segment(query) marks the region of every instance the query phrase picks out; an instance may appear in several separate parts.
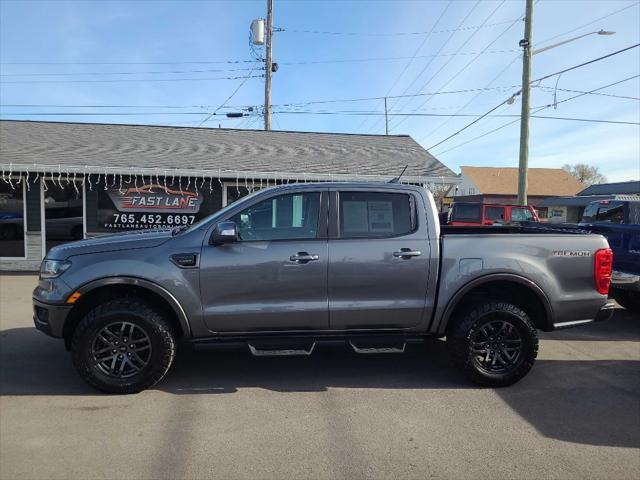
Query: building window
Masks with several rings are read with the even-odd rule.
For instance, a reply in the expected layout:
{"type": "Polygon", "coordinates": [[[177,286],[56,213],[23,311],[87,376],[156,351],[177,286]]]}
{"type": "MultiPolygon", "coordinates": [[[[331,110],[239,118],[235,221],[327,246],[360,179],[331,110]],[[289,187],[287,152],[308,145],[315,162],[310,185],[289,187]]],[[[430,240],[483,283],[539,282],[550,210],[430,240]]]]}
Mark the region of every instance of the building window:
{"type": "Polygon", "coordinates": [[[6,182],[0,182],[0,257],[7,258],[25,258],[26,254],[25,241],[25,223],[26,219],[25,208],[26,203],[25,196],[24,182],[17,179],[12,179],[10,184],[6,182]]]}
{"type": "Polygon", "coordinates": [[[84,217],[82,187],[82,182],[71,182],[47,183],[46,188],[43,192],[44,204],[44,230],[45,254],[53,247],[68,242],[82,239],[84,235],[84,217]]]}

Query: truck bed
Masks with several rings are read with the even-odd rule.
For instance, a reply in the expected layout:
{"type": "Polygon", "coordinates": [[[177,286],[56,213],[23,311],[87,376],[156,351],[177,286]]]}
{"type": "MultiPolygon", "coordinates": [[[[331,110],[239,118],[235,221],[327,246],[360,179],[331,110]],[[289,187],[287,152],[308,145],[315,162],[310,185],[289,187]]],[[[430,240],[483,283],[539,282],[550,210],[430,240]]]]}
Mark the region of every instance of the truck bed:
{"type": "Polygon", "coordinates": [[[592,233],[576,225],[566,224],[559,224],[553,225],[534,222],[524,222],[519,224],[492,226],[458,226],[442,225],[440,228],[442,235],[500,234],[567,234],[584,235],[592,233]]]}

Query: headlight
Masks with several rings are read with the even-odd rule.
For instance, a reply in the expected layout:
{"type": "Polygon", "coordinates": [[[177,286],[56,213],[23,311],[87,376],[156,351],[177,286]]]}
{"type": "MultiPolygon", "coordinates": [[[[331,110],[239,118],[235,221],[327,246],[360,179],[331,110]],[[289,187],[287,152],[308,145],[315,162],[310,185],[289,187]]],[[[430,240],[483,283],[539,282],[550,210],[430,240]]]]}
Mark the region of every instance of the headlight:
{"type": "Polygon", "coordinates": [[[53,260],[44,259],[42,263],[40,269],[40,278],[43,279],[50,278],[54,278],[58,276],[68,269],[71,265],[71,262],[67,261],[53,260]]]}

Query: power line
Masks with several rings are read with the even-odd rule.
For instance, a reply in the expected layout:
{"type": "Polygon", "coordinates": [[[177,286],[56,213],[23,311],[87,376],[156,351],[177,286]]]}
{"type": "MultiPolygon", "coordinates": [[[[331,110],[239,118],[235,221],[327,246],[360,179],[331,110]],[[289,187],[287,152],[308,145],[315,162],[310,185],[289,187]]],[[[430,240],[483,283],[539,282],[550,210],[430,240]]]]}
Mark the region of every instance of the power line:
{"type": "MultiPolygon", "coordinates": [[[[202,112],[187,112],[183,113],[169,112],[89,112],[80,113],[76,112],[71,113],[67,112],[33,113],[12,113],[2,113],[0,116],[10,115],[21,116],[153,116],[176,115],[202,115],[202,112]]],[[[532,118],[559,120],[602,123],[633,125],[640,125],[640,122],[619,121],[570,117],[544,116],[531,115],[532,118]]],[[[347,112],[281,111],[276,111],[275,114],[301,114],[324,115],[364,115],[368,116],[375,115],[384,115],[384,112],[347,112]]],[[[395,116],[433,116],[438,117],[451,115],[443,114],[413,113],[396,113],[395,116]]],[[[511,114],[489,115],[487,114],[480,117],[507,118],[519,117],[519,115],[511,114]]],[[[476,115],[470,114],[455,115],[463,117],[471,117],[476,115]]],[[[199,128],[204,122],[194,122],[182,122],[185,123],[198,123],[199,128]]],[[[257,113],[246,117],[261,117],[257,113]]],[[[225,117],[215,121],[229,120],[225,117]]],[[[217,115],[213,112],[210,116],[217,115]]],[[[549,105],[541,108],[549,108],[549,105]]]]}
{"type": "MultiPolygon", "coordinates": [[[[634,125],[640,125],[640,122],[618,121],[610,120],[594,119],[571,117],[543,116],[531,115],[531,118],[559,120],[603,123],[634,125]]],[[[284,111],[275,113],[283,114],[302,114],[325,115],[365,115],[384,116],[385,112],[344,112],[300,111],[284,111]]],[[[454,114],[416,113],[393,113],[388,116],[415,117],[449,117],[453,116],[458,117],[476,117],[478,114],[454,114]]],[[[479,119],[487,117],[496,118],[520,118],[519,114],[502,114],[492,115],[484,114],[479,119]]],[[[544,108],[548,108],[546,105],[544,108]]]]}
{"type": "MultiPolygon", "coordinates": [[[[313,65],[321,64],[378,62],[406,60],[413,58],[417,59],[439,57],[476,55],[480,52],[472,51],[470,52],[444,53],[437,55],[397,56],[383,57],[371,57],[339,59],[329,59],[277,62],[282,66],[313,65]]],[[[241,68],[241,69],[199,70],[166,71],[158,72],[152,71],[130,72],[98,72],[94,73],[90,72],[74,73],[46,73],[4,74],[0,76],[30,76],[41,75],[45,76],[72,75],[92,75],[123,74],[135,73],[144,74],[167,73],[200,73],[232,71],[247,71],[251,68],[241,68]]],[[[204,61],[177,62],[115,63],[83,63],[78,65],[168,65],[191,64],[213,64],[226,63],[221,61],[204,61]]],[[[33,64],[29,63],[6,63],[0,62],[0,65],[74,65],[76,64],[54,63],[37,63],[33,64]]],[[[494,54],[515,53],[520,51],[516,49],[503,49],[483,52],[483,54],[494,54]]],[[[230,61],[227,63],[236,64],[246,63],[253,61],[230,61]]]]}
{"type": "Polygon", "coordinates": [[[422,35],[432,33],[437,34],[461,31],[476,30],[500,25],[510,23],[512,20],[486,24],[473,26],[459,27],[452,29],[446,29],[428,32],[427,31],[409,32],[343,32],[327,31],[311,30],[285,29],[282,31],[293,33],[320,34],[323,35],[335,35],[358,36],[395,36],[422,35]]]}
{"type": "MultiPolygon", "coordinates": [[[[640,46],[640,44],[634,45],[591,60],[575,66],[553,73],[532,81],[531,83],[536,83],[553,76],[560,75],[567,72],[593,63],[597,62],[640,46]]],[[[506,100],[505,100],[490,110],[462,128],[455,132],[436,144],[429,147],[428,150],[432,149],[456,136],[476,123],[521,93],[522,92],[518,91],[506,100]]]]}
{"type": "MultiPolygon", "coordinates": [[[[387,57],[371,57],[348,59],[320,60],[302,61],[279,62],[280,65],[310,65],[317,64],[340,63],[356,63],[363,62],[386,61],[393,61],[411,59],[416,59],[455,56],[475,55],[479,52],[460,52],[458,53],[445,53],[437,55],[432,54],[428,55],[403,56],[387,57]]],[[[485,52],[483,53],[490,54],[514,53],[520,51],[516,49],[505,49],[501,50],[494,50],[485,52]]]]}
{"type": "MultiPolygon", "coordinates": [[[[422,69],[419,73],[402,92],[402,94],[406,94],[413,85],[423,74],[433,62],[434,58],[432,58],[422,69]]],[[[457,27],[461,27],[464,23],[480,4],[480,0],[478,0],[467,13],[457,27]]],[[[441,46],[435,54],[439,54],[455,35],[458,31],[453,31],[441,46]]],[[[465,46],[469,39],[468,38],[456,52],[457,53],[465,46]]],[[[456,57],[452,56],[445,64],[445,66],[456,57]]],[[[479,30],[475,30],[469,38],[473,37],[479,30]]],[[[378,124],[376,123],[367,131],[371,131],[378,124]]],[[[486,18],[484,24],[492,15],[497,9],[488,17],[486,18]]],[[[505,0],[498,6],[498,9],[503,4],[505,0]]],[[[406,105],[410,100],[405,103],[406,105]]],[[[400,102],[399,100],[396,104],[400,102]]]]}
{"type": "Polygon", "coordinates": [[[563,70],[558,72],[553,73],[539,78],[532,81],[532,83],[537,83],[554,76],[563,74],[569,71],[591,64],[605,59],[624,52],[640,46],[640,43],[638,43],[603,56],[597,58],[563,70]]]}
{"type": "MultiPolygon", "coordinates": [[[[208,112],[1,112],[0,116],[12,115],[19,116],[134,116],[139,115],[143,116],[160,115],[197,115],[201,116],[208,112]]],[[[226,114],[221,114],[213,113],[209,115],[223,115],[226,119],[226,114]]]]}
{"type": "Polygon", "coordinates": [[[598,18],[580,26],[564,32],[545,39],[540,42],[536,45],[542,44],[550,41],[562,36],[569,34],[586,27],[617,14],[628,9],[640,4],[640,2],[634,2],[634,3],[617,10],[606,15],[598,18]]]}
{"type": "MultiPolygon", "coordinates": [[[[444,151],[438,152],[438,156],[455,149],[482,138],[495,132],[507,127],[520,121],[519,117],[518,119],[511,121],[491,130],[452,147],[444,151]]],[[[591,94],[596,92],[619,84],[633,79],[638,77],[638,75],[630,77],[605,85],[569,98],[565,99],[557,103],[563,103],[580,97],[587,94],[591,94]]],[[[545,106],[535,107],[533,115],[554,105],[550,104],[545,106]]]]}
{"type": "Polygon", "coordinates": [[[238,69],[213,69],[166,71],[147,71],[125,72],[81,72],[73,73],[67,72],[61,73],[57,72],[51,73],[45,73],[41,72],[33,73],[22,73],[0,74],[0,77],[23,77],[46,76],[86,76],[101,75],[144,75],[167,74],[201,73],[215,73],[241,71],[249,71],[256,70],[253,68],[240,68],[238,69]]]}
{"type": "MultiPolygon", "coordinates": [[[[521,56],[516,56],[513,60],[504,67],[485,87],[488,87],[494,82],[510,68],[521,56]]],[[[479,91],[464,105],[457,110],[454,114],[458,114],[466,108],[478,98],[485,91],[479,91]]],[[[450,121],[450,119],[447,119],[435,128],[433,129],[422,138],[424,139],[428,138],[434,133],[440,129],[450,121]]]]}
{"type": "MultiPolygon", "coordinates": [[[[640,101],[640,97],[627,96],[623,95],[610,94],[597,92],[587,92],[579,90],[570,89],[562,88],[557,88],[551,87],[540,86],[536,87],[544,90],[551,91],[560,91],[570,93],[575,93],[588,94],[598,96],[602,96],[614,98],[625,99],[640,101]]],[[[636,76],[631,78],[636,78],[636,76]]]]}
{"type": "MultiPolygon", "coordinates": [[[[427,81],[418,91],[419,92],[423,90],[443,69],[447,67],[454,57],[451,57],[427,81]]],[[[433,59],[422,69],[411,84],[402,93],[407,93],[412,85],[419,79],[432,63],[433,59]]],[[[459,46],[456,52],[460,52],[477,33],[480,30],[476,30],[459,46]]],[[[483,24],[484,24],[500,9],[505,2],[504,0],[484,19],[483,24]]],[[[463,23],[469,15],[473,12],[479,3],[476,3],[463,20],[463,23]]],[[[408,99],[404,104],[403,108],[407,106],[413,99],[408,99]]],[[[451,40],[454,34],[452,34],[445,43],[445,45],[451,40]]],[[[443,45],[439,51],[445,46],[443,45]]]]}
{"type": "Polygon", "coordinates": [[[255,62],[255,58],[254,60],[224,60],[212,61],[208,60],[204,61],[172,61],[150,62],[132,62],[128,61],[120,62],[85,62],[87,61],[77,62],[0,62],[0,65],[167,65],[190,64],[232,64],[251,63],[255,62]]]}
{"type": "MultiPolygon", "coordinates": [[[[0,104],[0,107],[40,107],[44,108],[48,107],[63,108],[198,108],[209,109],[213,107],[205,105],[187,105],[183,106],[173,105],[120,105],[88,104],[84,105],[74,104],[75,105],[68,104],[64,105],[56,104],[0,104]]],[[[271,106],[278,107],[302,107],[317,104],[340,103],[346,103],[377,100],[383,100],[384,96],[370,97],[339,99],[334,99],[274,104],[271,106]]],[[[519,88],[518,84],[517,85],[503,86],[487,88],[478,88],[436,92],[428,92],[417,94],[399,95],[386,97],[389,98],[420,97],[424,96],[435,95],[463,94],[483,90],[489,90],[508,91],[514,88],[519,88]]],[[[225,108],[246,108],[251,107],[250,105],[230,105],[225,108]]]]}
{"type": "MultiPolygon", "coordinates": [[[[391,86],[388,90],[386,96],[388,96],[393,90],[410,65],[411,65],[426,42],[430,37],[431,33],[441,20],[451,5],[453,0],[449,0],[449,1],[436,20],[431,29],[426,35],[406,64],[391,86]]],[[[364,126],[368,119],[365,119],[355,130],[360,130],[364,126]]]]}
{"type": "Polygon", "coordinates": [[[249,72],[249,76],[243,79],[236,88],[225,100],[225,101],[203,120],[198,126],[202,126],[205,123],[221,109],[225,106],[228,101],[237,93],[246,82],[250,78],[254,68],[257,67],[260,62],[259,59],[252,67],[251,71],[249,72]]]}
{"type": "Polygon", "coordinates": [[[252,78],[262,78],[262,75],[256,75],[254,76],[217,77],[209,78],[184,78],[162,79],[117,79],[95,80],[50,80],[4,81],[0,81],[0,84],[58,84],[81,83],[118,83],[141,82],[168,82],[191,81],[202,81],[225,80],[234,80],[252,78]]]}
{"type": "MultiPolygon", "coordinates": [[[[441,85],[440,90],[444,88],[457,78],[459,76],[472,64],[481,56],[478,54],[468,62],[459,70],[443,84],[441,85]]],[[[484,51],[488,50],[491,46],[506,34],[519,20],[513,22],[488,44],[487,44],[483,50],[484,51]]],[[[424,107],[430,100],[430,98],[426,98],[424,102],[420,104],[418,108],[424,107]]],[[[401,119],[395,126],[396,128],[406,119],[401,119]]],[[[421,90],[425,87],[423,86],[420,90],[421,90]]]]}

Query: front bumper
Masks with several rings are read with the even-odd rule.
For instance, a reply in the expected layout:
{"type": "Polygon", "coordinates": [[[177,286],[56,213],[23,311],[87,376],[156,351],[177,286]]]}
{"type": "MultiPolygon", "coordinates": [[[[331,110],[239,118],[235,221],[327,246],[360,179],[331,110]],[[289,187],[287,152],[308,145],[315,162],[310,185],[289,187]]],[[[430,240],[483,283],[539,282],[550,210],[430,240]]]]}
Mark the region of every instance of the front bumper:
{"type": "Polygon", "coordinates": [[[33,304],[34,314],[33,316],[35,327],[39,330],[50,336],[59,338],[63,337],[64,326],[69,313],[71,310],[72,306],[62,305],[54,305],[45,303],[33,298],[32,300],[33,304]]]}

